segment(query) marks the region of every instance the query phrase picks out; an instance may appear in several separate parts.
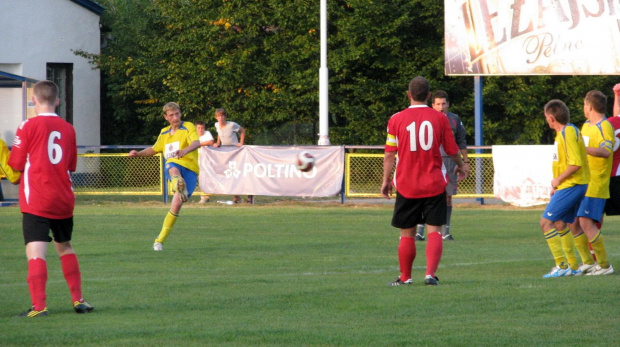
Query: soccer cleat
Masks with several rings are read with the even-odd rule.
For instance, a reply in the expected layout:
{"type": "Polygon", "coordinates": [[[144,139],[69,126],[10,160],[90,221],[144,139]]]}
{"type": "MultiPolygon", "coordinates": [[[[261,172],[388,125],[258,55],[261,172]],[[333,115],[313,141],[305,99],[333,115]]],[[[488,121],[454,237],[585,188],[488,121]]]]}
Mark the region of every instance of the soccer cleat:
{"type": "Polygon", "coordinates": [[[612,268],[611,263],[608,268],[603,268],[599,265],[596,265],[594,269],[585,275],[591,276],[590,275],[594,276],[601,275],[609,275],[614,273],[613,266],[612,268]]]}
{"type": "Polygon", "coordinates": [[[400,278],[401,277],[397,277],[393,282],[389,282],[388,285],[389,286],[409,285],[413,284],[413,283],[412,279],[409,279],[403,282],[400,278]]]}
{"type": "Polygon", "coordinates": [[[554,266],[548,274],[543,275],[543,278],[548,278],[561,277],[568,276],[566,275],[573,272],[570,268],[563,269],[558,266],[554,266]]]}
{"type": "Polygon", "coordinates": [[[581,276],[581,270],[577,269],[578,270],[573,270],[569,268],[570,270],[571,271],[567,272],[565,276],[581,276]]]}
{"type": "Polygon", "coordinates": [[[186,202],[188,199],[188,193],[186,185],[184,179],[180,176],[173,176],[172,179],[172,185],[173,191],[178,192],[180,195],[182,202],[186,202]]]}
{"type": "Polygon", "coordinates": [[[426,275],[425,279],[424,281],[425,285],[439,285],[439,281],[438,277],[434,277],[430,275],[426,275]]]}
{"type": "Polygon", "coordinates": [[[85,301],[81,302],[77,301],[75,301],[73,305],[73,307],[76,313],[80,314],[85,313],[89,313],[93,311],[95,309],[92,305],[85,301]]]}
{"type": "Polygon", "coordinates": [[[32,306],[32,308],[27,311],[23,313],[19,314],[19,317],[26,317],[30,318],[39,317],[43,317],[48,315],[48,312],[47,307],[40,311],[36,311],[34,308],[34,306],[32,306]]]}
{"type": "Polygon", "coordinates": [[[415,239],[417,241],[425,241],[425,239],[424,235],[417,233],[416,232],[415,239]]]}
{"type": "Polygon", "coordinates": [[[163,244],[159,242],[155,242],[153,245],[154,252],[155,251],[162,251],[163,249],[163,244]]]}
{"type": "Polygon", "coordinates": [[[442,236],[442,239],[445,241],[453,241],[454,239],[451,234],[447,234],[447,235],[442,236]]]}
{"type": "Polygon", "coordinates": [[[594,270],[594,269],[597,265],[597,263],[593,263],[595,264],[581,264],[578,269],[580,272],[580,274],[576,276],[585,275],[586,275],[590,272],[594,270]]]}

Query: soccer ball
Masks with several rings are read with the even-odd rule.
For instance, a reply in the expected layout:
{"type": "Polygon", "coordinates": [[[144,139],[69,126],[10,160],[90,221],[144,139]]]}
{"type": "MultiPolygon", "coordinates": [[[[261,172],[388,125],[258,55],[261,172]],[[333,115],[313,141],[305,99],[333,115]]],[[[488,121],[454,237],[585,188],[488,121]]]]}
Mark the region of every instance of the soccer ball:
{"type": "Polygon", "coordinates": [[[315,164],[315,159],[313,155],[305,151],[303,151],[296,156],[296,160],[295,162],[297,169],[303,172],[307,172],[312,170],[315,164]]]}

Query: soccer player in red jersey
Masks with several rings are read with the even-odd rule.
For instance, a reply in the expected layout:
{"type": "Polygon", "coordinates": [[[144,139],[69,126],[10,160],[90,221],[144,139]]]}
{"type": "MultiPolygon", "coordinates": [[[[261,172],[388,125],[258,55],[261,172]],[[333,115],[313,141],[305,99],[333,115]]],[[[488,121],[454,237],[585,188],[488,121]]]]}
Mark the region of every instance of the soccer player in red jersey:
{"type": "Polygon", "coordinates": [[[607,118],[614,128],[615,141],[613,147],[613,156],[612,167],[609,190],[610,188],[610,198],[606,200],[605,211],[605,215],[620,215],[620,135],[620,82],[614,86],[613,91],[615,96],[613,110],[613,117],[607,118]]]}
{"type": "Polygon", "coordinates": [[[33,100],[36,116],[23,122],[17,130],[8,164],[15,170],[21,172],[21,179],[19,191],[19,203],[23,218],[23,231],[28,262],[28,275],[27,280],[33,307],[19,316],[28,317],[47,316],[46,295],[47,272],[46,255],[48,245],[52,240],[60,258],[62,270],[70,290],[74,310],[78,313],[93,312],[93,307],[82,298],[81,275],[78,260],[71,243],[73,228],[73,215],[75,200],[70,173],[76,170],[77,156],[76,136],[73,126],[58,116],[54,110],[60,103],[58,88],[52,81],[40,81],[33,86],[33,100]],[[51,229],[53,238],[48,235],[51,229]]]}
{"type": "Polygon", "coordinates": [[[427,102],[430,97],[430,86],[425,78],[418,76],[411,80],[407,94],[411,105],[406,109],[393,115],[388,122],[383,171],[382,195],[389,199],[394,186],[397,192],[394,211],[391,225],[401,230],[398,251],[399,264],[401,273],[399,277],[388,285],[412,284],[411,271],[416,254],[415,235],[417,224],[426,224],[428,232],[428,241],[426,249],[427,265],[425,279],[425,285],[435,285],[439,283],[435,273],[441,258],[443,243],[441,230],[446,221],[446,188],[447,182],[440,147],[458,164],[455,170],[459,182],[466,174],[463,161],[453,135],[448,119],[444,114],[429,107],[427,102]],[[396,162],[396,169],[393,180],[390,179],[396,162]]]}

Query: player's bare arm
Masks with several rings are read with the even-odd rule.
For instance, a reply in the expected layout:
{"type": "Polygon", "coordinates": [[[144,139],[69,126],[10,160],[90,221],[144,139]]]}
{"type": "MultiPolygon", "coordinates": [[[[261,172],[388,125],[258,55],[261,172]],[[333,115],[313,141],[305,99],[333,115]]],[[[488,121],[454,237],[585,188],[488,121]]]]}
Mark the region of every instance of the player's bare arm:
{"type": "Polygon", "coordinates": [[[392,182],[390,178],[392,173],[395,161],[396,152],[385,152],[384,158],[383,171],[383,181],[381,189],[381,193],[385,198],[390,199],[393,191],[392,182]]]}
{"type": "Polygon", "coordinates": [[[620,82],[613,87],[614,97],[613,115],[616,116],[620,116],[620,82]]]}
{"type": "Polygon", "coordinates": [[[180,158],[184,157],[184,156],[200,147],[201,146],[200,142],[196,140],[197,141],[192,141],[189,146],[183,149],[179,150],[175,153],[175,157],[180,158]]]}
{"type": "Polygon", "coordinates": [[[155,155],[157,153],[150,147],[140,151],[132,150],[129,152],[128,157],[143,157],[155,155]]]}

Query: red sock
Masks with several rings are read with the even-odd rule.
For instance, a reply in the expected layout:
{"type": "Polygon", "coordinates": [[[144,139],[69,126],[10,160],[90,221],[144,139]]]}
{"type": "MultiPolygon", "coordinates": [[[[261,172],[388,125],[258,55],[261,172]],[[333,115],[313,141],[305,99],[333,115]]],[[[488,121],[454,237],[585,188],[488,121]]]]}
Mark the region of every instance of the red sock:
{"type": "Polygon", "coordinates": [[[431,232],[433,233],[428,233],[427,240],[426,256],[427,264],[426,275],[431,275],[429,276],[435,277],[435,273],[438,267],[439,263],[441,259],[443,247],[442,236],[440,232],[431,232]]]}
{"type": "Polygon", "coordinates": [[[78,301],[81,302],[83,301],[82,295],[81,284],[81,275],[78,260],[76,254],[68,254],[60,257],[62,269],[72,297],[72,302],[78,301]]]}
{"type": "Polygon", "coordinates": [[[399,264],[401,273],[400,278],[403,282],[411,279],[412,266],[416,255],[415,239],[412,237],[402,237],[401,235],[398,251],[399,264]]]}
{"type": "Polygon", "coordinates": [[[36,311],[40,311],[46,308],[46,293],[47,271],[46,260],[39,258],[33,258],[28,261],[28,275],[27,280],[31,298],[32,305],[36,311]]]}

